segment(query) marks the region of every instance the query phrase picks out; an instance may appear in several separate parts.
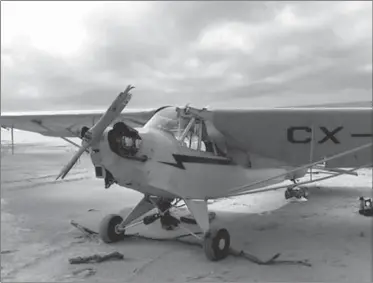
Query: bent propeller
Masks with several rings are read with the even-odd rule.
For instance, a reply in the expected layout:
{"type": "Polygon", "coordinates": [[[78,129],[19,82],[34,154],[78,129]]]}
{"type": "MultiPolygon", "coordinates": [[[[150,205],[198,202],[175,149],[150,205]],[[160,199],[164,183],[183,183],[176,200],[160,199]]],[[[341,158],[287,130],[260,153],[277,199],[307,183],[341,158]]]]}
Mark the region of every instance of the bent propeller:
{"type": "Polygon", "coordinates": [[[133,90],[134,86],[128,85],[126,89],[118,95],[111,105],[107,110],[101,117],[98,122],[87,131],[84,135],[82,139],[82,145],[78,151],[74,155],[71,159],[64,167],[59,174],[56,179],[57,181],[59,178],[63,179],[65,177],[81,156],[90,146],[99,140],[104,131],[119,115],[127,105],[133,95],[128,91],[133,90]]]}

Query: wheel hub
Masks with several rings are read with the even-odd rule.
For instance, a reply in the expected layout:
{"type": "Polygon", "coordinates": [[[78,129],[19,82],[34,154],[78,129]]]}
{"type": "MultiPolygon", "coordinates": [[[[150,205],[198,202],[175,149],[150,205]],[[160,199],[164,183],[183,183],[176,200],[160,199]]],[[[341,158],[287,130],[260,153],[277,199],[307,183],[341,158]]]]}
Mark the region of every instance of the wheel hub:
{"type": "Polygon", "coordinates": [[[225,246],[226,242],[225,239],[220,239],[219,242],[218,246],[220,250],[223,250],[225,246]]]}
{"type": "Polygon", "coordinates": [[[118,233],[118,235],[122,233],[120,227],[119,223],[117,226],[116,224],[114,230],[117,235],[118,233]]]}

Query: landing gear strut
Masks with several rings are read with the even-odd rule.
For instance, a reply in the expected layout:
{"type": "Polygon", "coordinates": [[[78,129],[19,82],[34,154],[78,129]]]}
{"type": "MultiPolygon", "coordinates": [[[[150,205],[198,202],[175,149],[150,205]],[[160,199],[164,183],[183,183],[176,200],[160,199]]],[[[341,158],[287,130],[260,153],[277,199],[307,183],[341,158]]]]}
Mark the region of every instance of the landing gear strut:
{"type": "Polygon", "coordinates": [[[172,205],[172,199],[166,199],[162,198],[157,202],[157,206],[160,211],[162,215],[161,217],[160,215],[160,221],[163,229],[168,230],[172,230],[177,227],[180,221],[171,215],[169,210],[171,209],[172,205]]]}
{"type": "Polygon", "coordinates": [[[101,239],[106,243],[110,243],[119,241],[124,239],[125,235],[126,228],[132,227],[141,224],[148,225],[154,222],[155,220],[160,219],[163,228],[167,230],[171,230],[175,227],[177,227],[180,221],[171,215],[169,211],[172,206],[172,199],[156,198],[152,198],[149,196],[145,196],[132,210],[124,219],[119,215],[111,214],[105,217],[101,222],[99,232],[101,239]],[[139,218],[154,208],[158,208],[160,212],[145,217],[141,220],[135,223],[132,222],[139,218]]]}
{"type": "MultiPolygon", "coordinates": [[[[140,217],[154,208],[153,204],[150,200],[148,196],[144,196],[142,200],[138,203],[126,217],[125,219],[118,215],[111,214],[107,216],[101,221],[99,231],[100,238],[106,243],[110,243],[119,241],[124,239],[125,235],[125,231],[128,227],[127,225],[131,224],[135,220],[140,217]]],[[[131,226],[139,224],[138,223],[131,225],[131,226]]]]}

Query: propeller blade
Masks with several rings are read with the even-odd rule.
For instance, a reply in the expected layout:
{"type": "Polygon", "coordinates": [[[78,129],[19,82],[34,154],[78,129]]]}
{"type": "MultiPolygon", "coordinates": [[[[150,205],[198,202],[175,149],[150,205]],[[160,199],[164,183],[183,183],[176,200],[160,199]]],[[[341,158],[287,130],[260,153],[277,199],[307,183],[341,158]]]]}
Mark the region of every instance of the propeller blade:
{"type": "Polygon", "coordinates": [[[87,143],[81,147],[80,148],[75,154],[69,162],[69,163],[65,165],[65,166],[61,171],[59,175],[57,176],[56,180],[58,180],[61,176],[61,179],[65,179],[64,178],[75,164],[81,156],[87,149],[89,146],[89,144],[87,143]]]}
{"type": "Polygon", "coordinates": [[[87,130],[82,139],[82,145],[69,162],[61,171],[56,180],[60,179],[58,178],[64,179],[64,178],[75,164],[81,156],[91,145],[99,140],[104,131],[120,114],[129,102],[132,96],[129,92],[135,87],[128,85],[126,89],[118,95],[116,99],[112,103],[108,109],[94,126],[87,130]]]}
{"type": "Polygon", "coordinates": [[[86,132],[85,138],[87,142],[95,141],[100,138],[105,129],[117,118],[129,102],[132,96],[129,91],[135,87],[128,85],[125,91],[121,92],[108,109],[94,126],[86,132]]]}

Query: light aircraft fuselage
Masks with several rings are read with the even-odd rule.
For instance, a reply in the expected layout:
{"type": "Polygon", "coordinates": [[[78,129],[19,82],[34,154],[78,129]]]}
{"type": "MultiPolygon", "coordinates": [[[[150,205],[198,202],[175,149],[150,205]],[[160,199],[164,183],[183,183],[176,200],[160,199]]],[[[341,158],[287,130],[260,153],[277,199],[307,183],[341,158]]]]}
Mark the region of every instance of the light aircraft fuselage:
{"type": "MultiPolygon", "coordinates": [[[[194,147],[178,140],[178,131],[185,130],[189,119],[184,119],[183,127],[178,129],[178,119],[176,107],[169,107],[159,111],[144,126],[136,129],[142,140],[137,156],[147,156],[145,161],[124,158],[113,152],[110,148],[107,136],[110,129],[106,130],[96,151],[92,150],[92,160],[95,166],[102,166],[113,175],[119,185],[131,188],[145,194],[156,195],[173,198],[182,197],[201,199],[212,199],[230,195],[233,188],[242,186],[246,184],[259,182],[269,176],[280,176],[250,187],[251,190],[281,182],[287,179],[293,179],[303,177],[308,169],[300,169],[286,176],[286,172],[300,166],[322,158],[328,156],[327,152],[336,153],[361,144],[369,137],[369,121],[363,124],[364,119],[358,119],[361,112],[351,109],[339,117],[338,122],[332,119],[331,112],[323,110],[311,109],[301,114],[302,119],[291,119],[291,114],[299,111],[292,109],[279,109],[270,113],[259,109],[253,111],[251,116],[245,115],[245,120],[233,127],[224,127],[225,122],[220,118],[228,114],[221,112],[214,113],[212,118],[207,111],[203,118],[213,120],[214,126],[204,124],[205,130],[204,135],[219,140],[219,136],[214,134],[214,130],[226,136],[238,137],[220,146],[221,151],[226,153],[222,155],[212,151],[202,150],[196,150],[196,143],[199,138],[195,135],[194,147]],[[297,153],[296,158],[292,158],[293,154],[287,154],[291,149],[297,153]],[[266,115],[274,115],[276,119],[265,119],[266,115]],[[362,121],[354,124],[353,121],[362,121]],[[243,156],[245,161],[241,163],[243,156]]],[[[347,159],[346,165],[352,166],[356,163],[369,162],[370,156],[367,150],[354,155],[353,159],[347,159]]],[[[238,117],[245,114],[237,112],[238,117]]]]}

